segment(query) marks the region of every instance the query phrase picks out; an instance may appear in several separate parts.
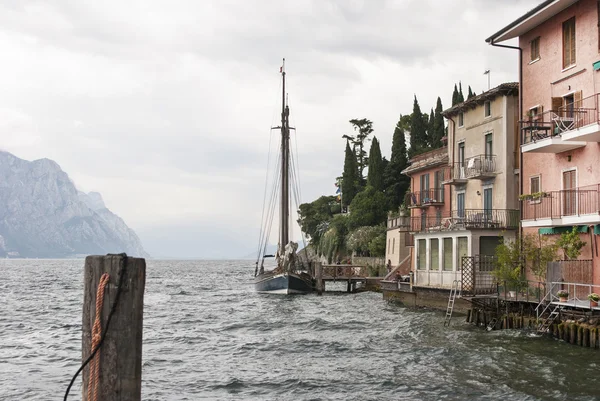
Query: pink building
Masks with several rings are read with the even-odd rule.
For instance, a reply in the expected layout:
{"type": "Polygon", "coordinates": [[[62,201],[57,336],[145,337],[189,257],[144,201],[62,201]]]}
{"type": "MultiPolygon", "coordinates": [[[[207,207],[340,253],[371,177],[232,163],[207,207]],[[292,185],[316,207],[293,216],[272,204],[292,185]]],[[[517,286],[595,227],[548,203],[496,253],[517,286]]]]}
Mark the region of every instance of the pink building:
{"type": "Polygon", "coordinates": [[[549,271],[548,281],[561,279],[600,284],[600,261],[597,244],[600,231],[600,118],[599,110],[600,74],[600,2],[593,0],[547,0],[486,40],[493,45],[518,37],[521,59],[520,64],[521,86],[521,121],[519,126],[522,163],[520,188],[523,232],[546,234],[558,239],[558,234],[577,226],[581,234],[581,239],[587,242],[580,257],[581,263],[562,271],[549,271]]]}

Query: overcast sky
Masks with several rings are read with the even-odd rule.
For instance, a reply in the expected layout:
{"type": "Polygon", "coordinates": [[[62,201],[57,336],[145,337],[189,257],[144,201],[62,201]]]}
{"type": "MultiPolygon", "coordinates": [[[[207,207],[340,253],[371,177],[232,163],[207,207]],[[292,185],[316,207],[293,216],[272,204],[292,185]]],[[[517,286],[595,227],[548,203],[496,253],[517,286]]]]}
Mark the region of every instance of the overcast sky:
{"type": "Polygon", "coordinates": [[[0,0],[0,147],[24,159],[52,158],[66,171],[81,190],[101,192],[109,209],[122,217],[137,233],[152,256],[221,258],[238,257],[254,250],[258,237],[271,124],[277,119],[281,58],[285,56],[293,123],[296,127],[303,201],[311,201],[323,194],[333,194],[335,177],[341,174],[345,144],[341,134],[351,133],[350,118],[371,118],[384,155],[389,158],[393,130],[400,114],[410,114],[415,93],[424,112],[430,110],[439,94],[446,109],[449,105],[454,83],[462,80],[465,93],[468,84],[478,93],[488,88],[484,71],[491,68],[491,85],[517,80],[517,52],[486,45],[485,39],[540,2],[533,0],[236,0],[42,1],[0,0]]]}

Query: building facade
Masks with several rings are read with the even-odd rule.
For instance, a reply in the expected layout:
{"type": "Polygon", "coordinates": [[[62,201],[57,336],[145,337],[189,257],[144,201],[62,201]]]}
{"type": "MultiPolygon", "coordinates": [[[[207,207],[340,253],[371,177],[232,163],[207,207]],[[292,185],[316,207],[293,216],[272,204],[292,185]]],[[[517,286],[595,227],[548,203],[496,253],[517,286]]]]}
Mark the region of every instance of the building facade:
{"type": "Polygon", "coordinates": [[[589,260],[587,281],[600,285],[600,264],[597,257],[596,237],[600,232],[600,170],[598,166],[600,134],[599,94],[600,86],[600,3],[593,0],[548,0],[486,40],[492,44],[517,37],[522,53],[521,67],[522,111],[520,126],[520,145],[523,163],[522,174],[522,225],[524,234],[548,234],[555,240],[560,233],[577,226],[586,244],[579,259],[589,260]]]}
{"type": "MultiPolygon", "coordinates": [[[[444,203],[434,211],[429,207],[423,207],[423,196],[416,192],[410,195],[412,200],[417,203],[411,221],[411,231],[414,235],[414,285],[420,287],[451,288],[455,279],[460,281],[463,257],[492,257],[498,244],[506,238],[514,238],[519,224],[518,197],[518,160],[515,155],[517,149],[518,83],[507,83],[474,97],[443,112],[448,121],[448,146],[443,149],[445,164],[429,168],[429,175],[433,174],[435,182],[441,184],[443,188],[438,191],[444,194],[444,203]]],[[[414,171],[413,164],[405,172],[411,176],[412,187],[419,191],[428,180],[422,178],[419,170],[414,171]]],[[[490,262],[487,267],[494,268],[490,262]]]]}

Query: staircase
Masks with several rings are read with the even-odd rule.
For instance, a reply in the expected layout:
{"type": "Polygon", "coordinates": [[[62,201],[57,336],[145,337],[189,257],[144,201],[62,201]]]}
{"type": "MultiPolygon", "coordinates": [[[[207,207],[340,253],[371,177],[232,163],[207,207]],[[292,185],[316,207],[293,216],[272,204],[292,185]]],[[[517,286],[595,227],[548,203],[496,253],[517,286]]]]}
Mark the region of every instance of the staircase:
{"type": "Polygon", "coordinates": [[[544,334],[548,332],[550,327],[554,322],[559,315],[562,307],[560,305],[556,305],[550,313],[548,317],[546,317],[538,327],[537,332],[541,334],[544,334]]]}
{"type": "Polygon", "coordinates": [[[461,292],[462,282],[459,280],[454,280],[450,293],[449,298],[446,315],[445,314],[444,326],[449,327],[453,311],[454,305],[455,300],[458,295],[459,299],[461,296],[461,292]]]}

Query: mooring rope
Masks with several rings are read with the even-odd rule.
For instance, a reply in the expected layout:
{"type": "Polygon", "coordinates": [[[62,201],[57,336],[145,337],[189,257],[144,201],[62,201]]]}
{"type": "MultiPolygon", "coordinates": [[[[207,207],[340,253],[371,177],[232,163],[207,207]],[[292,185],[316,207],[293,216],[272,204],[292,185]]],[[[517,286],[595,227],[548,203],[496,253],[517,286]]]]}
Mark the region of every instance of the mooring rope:
{"type": "MultiPolygon", "coordinates": [[[[119,274],[119,280],[116,295],[109,314],[104,328],[101,332],[101,335],[98,343],[92,352],[79,368],[72,378],[65,392],[64,401],[67,401],[70,390],[76,379],[81,372],[94,357],[98,352],[104,341],[109,328],[110,322],[114,313],[115,313],[123,285],[124,277],[128,258],[126,253],[122,253],[117,255],[106,255],[109,256],[121,256],[121,264],[119,274]]],[[[98,316],[98,312],[96,312],[96,316],[98,316]]],[[[90,401],[88,396],[88,401],[90,401]]]]}
{"type": "MultiPolygon", "coordinates": [[[[104,273],[101,277],[97,290],[96,297],[96,303],[95,320],[92,329],[91,353],[95,350],[99,343],[101,338],[101,316],[104,298],[105,288],[109,281],[110,277],[109,273],[104,273]]],[[[99,381],[99,373],[100,351],[93,358],[90,363],[88,379],[88,401],[97,401],[97,393],[99,381]]]]}

